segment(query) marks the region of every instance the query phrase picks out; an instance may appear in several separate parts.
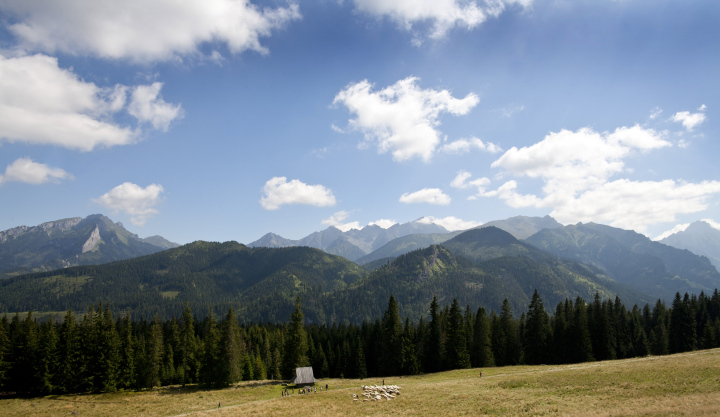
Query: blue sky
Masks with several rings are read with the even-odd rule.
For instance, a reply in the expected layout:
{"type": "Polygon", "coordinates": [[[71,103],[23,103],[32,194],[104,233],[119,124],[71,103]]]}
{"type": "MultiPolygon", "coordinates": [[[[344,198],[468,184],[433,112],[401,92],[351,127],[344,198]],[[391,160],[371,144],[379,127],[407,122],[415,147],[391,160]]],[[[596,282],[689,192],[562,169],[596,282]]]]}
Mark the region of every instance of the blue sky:
{"type": "Polygon", "coordinates": [[[54,1],[0,0],[0,230],[102,212],[143,237],[158,234],[181,244],[196,240],[252,242],[269,231],[294,240],[333,224],[343,228],[423,219],[457,230],[516,215],[551,215],[564,224],[593,221],[639,231],[653,238],[702,218],[720,222],[719,126],[715,117],[720,89],[720,2],[687,0],[499,0],[491,1],[320,0],[295,2],[210,0],[54,1]]]}

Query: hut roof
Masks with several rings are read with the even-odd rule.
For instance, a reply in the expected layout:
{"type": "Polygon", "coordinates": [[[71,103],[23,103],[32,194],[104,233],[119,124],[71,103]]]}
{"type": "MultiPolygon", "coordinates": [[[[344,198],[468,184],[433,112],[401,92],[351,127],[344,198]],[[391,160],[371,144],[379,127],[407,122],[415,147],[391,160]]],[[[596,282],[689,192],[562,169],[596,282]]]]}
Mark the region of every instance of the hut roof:
{"type": "Polygon", "coordinates": [[[313,384],[317,382],[314,376],[312,367],[303,367],[299,368],[296,368],[296,376],[290,381],[296,385],[307,384],[313,384]]]}

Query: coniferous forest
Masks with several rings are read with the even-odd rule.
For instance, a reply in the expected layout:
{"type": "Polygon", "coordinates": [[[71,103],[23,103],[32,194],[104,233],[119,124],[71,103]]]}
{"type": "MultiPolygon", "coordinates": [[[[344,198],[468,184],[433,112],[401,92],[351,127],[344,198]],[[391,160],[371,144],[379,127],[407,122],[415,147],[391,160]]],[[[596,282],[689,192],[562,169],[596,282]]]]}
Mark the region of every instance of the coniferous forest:
{"type": "Polygon", "coordinates": [[[387,309],[381,319],[360,324],[305,325],[299,297],[289,322],[284,324],[241,324],[231,308],[223,318],[211,312],[200,320],[187,304],[181,316],[168,320],[132,320],[130,316],[115,317],[109,305],[90,306],[82,315],[68,310],[61,324],[52,320],[41,322],[31,314],[0,319],[0,391],[22,395],[59,393],[108,392],[125,389],[139,390],[165,385],[198,384],[209,387],[221,387],[244,380],[288,379],[293,376],[295,367],[312,365],[316,378],[331,377],[358,378],[427,373],[453,369],[528,364],[561,364],[668,354],[720,346],[720,294],[716,289],[712,295],[676,295],[670,306],[659,300],[654,304],[627,309],[619,298],[602,300],[598,294],[591,302],[578,298],[558,303],[553,313],[549,314],[536,290],[526,311],[517,316],[506,299],[499,312],[459,305],[456,299],[451,305],[440,306],[435,298],[428,307],[428,315],[416,322],[401,317],[394,297],[390,296],[387,309]]]}

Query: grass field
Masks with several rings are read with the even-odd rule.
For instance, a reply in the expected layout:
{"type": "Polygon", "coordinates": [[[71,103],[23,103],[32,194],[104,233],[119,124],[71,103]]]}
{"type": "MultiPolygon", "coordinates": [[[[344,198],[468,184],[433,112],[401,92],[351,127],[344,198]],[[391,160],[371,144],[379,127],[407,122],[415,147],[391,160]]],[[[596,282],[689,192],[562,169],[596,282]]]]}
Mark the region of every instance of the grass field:
{"type": "Polygon", "coordinates": [[[242,415],[246,416],[287,415],[310,416],[388,416],[392,415],[435,416],[580,415],[603,416],[640,415],[647,416],[676,415],[720,415],[720,348],[669,356],[557,366],[522,366],[484,369],[481,378],[478,369],[453,371],[413,377],[385,378],[385,383],[401,385],[403,393],[392,401],[354,402],[351,394],[361,394],[360,385],[380,384],[382,379],[374,378],[362,380],[330,379],[321,381],[322,385],[330,384],[330,390],[302,396],[281,397],[281,385],[272,382],[246,383],[222,390],[203,390],[193,387],[183,389],[174,387],[144,392],[123,392],[93,395],[51,396],[41,398],[0,400],[0,416],[210,416],[214,417],[242,415]]]}

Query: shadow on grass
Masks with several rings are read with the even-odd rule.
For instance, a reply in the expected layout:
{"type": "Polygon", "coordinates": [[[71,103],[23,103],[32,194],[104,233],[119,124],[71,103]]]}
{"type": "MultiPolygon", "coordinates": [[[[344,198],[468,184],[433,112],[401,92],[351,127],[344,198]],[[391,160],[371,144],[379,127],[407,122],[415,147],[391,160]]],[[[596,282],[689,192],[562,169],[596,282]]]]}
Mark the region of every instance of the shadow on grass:
{"type": "Polygon", "coordinates": [[[214,386],[203,386],[195,384],[184,386],[186,387],[178,386],[167,386],[155,388],[153,390],[158,392],[161,396],[170,395],[179,395],[191,393],[202,392],[222,391],[231,388],[239,389],[240,388],[255,388],[267,386],[274,386],[283,384],[283,381],[266,380],[268,381],[248,381],[226,386],[212,387],[214,386]]]}

